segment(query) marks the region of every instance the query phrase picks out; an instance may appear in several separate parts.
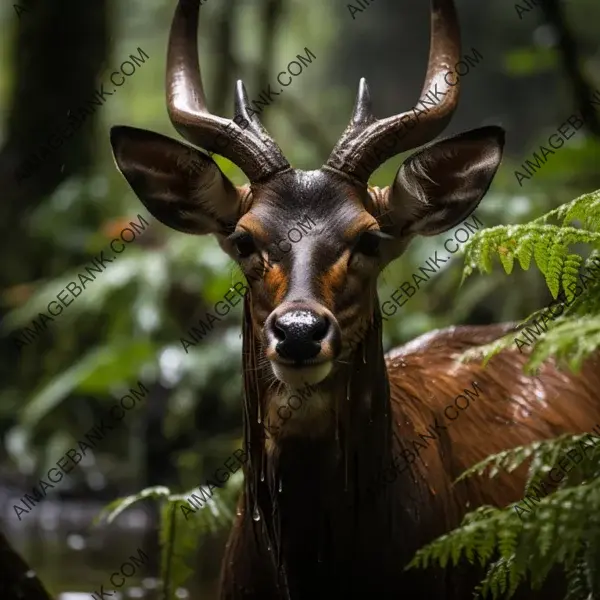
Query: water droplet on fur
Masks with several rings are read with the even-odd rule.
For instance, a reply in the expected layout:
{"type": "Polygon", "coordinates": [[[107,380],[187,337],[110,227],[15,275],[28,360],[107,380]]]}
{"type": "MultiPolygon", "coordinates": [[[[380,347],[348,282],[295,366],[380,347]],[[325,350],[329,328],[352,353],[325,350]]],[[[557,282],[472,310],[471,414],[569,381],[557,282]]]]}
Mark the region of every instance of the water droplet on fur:
{"type": "Polygon", "coordinates": [[[282,491],[282,480],[280,479],[279,481],[278,492],[281,493],[282,491]]]}
{"type": "Polygon", "coordinates": [[[253,520],[256,521],[260,521],[260,514],[257,507],[254,508],[253,516],[253,520]]]}
{"type": "Polygon", "coordinates": [[[242,511],[241,507],[238,507],[236,511],[236,515],[239,517],[240,516],[242,516],[242,511]]]}

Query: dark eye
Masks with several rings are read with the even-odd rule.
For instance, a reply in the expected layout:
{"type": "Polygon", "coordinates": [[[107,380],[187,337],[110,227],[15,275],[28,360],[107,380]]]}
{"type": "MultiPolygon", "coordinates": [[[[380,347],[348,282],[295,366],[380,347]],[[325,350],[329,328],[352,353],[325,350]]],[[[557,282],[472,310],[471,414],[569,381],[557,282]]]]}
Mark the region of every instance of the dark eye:
{"type": "Polygon", "coordinates": [[[233,233],[229,238],[229,241],[234,245],[238,253],[239,258],[246,258],[253,254],[256,250],[256,248],[252,236],[248,232],[241,231],[233,233]]]}
{"type": "Polygon", "coordinates": [[[362,233],[356,242],[354,250],[366,256],[373,257],[379,257],[379,250],[380,242],[384,234],[380,236],[380,231],[366,231],[362,233]]]}

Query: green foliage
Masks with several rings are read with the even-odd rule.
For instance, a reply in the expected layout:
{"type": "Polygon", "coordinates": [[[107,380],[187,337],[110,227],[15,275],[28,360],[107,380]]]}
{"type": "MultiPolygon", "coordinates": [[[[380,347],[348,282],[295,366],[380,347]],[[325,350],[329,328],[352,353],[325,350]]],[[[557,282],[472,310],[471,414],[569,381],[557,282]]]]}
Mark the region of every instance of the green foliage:
{"type": "Polygon", "coordinates": [[[136,494],[115,500],[105,507],[97,519],[106,519],[107,523],[111,523],[123,512],[140,501],[153,498],[160,502],[160,528],[162,600],[176,600],[178,588],[182,587],[194,572],[190,563],[194,558],[203,536],[207,533],[216,533],[232,522],[234,506],[243,482],[242,471],[237,471],[229,480],[225,488],[215,490],[212,497],[208,498],[205,505],[194,513],[186,515],[181,509],[182,505],[189,506],[185,498],[198,489],[181,494],[172,494],[167,487],[159,486],[144,489],[136,494]]]}
{"type": "MultiPolygon", "coordinates": [[[[490,456],[466,470],[457,478],[457,482],[474,475],[483,475],[487,470],[489,478],[494,478],[504,471],[510,473],[514,471],[528,459],[532,459],[529,465],[525,494],[529,493],[532,485],[548,475],[551,470],[558,462],[560,458],[566,455],[572,450],[579,450],[578,442],[585,441],[589,434],[574,435],[570,434],[565,434],[556,438],[549,440],[536,441],[528,445],[509,449],[490,456]]],[[[594,446],[592,453],[589,457],[592,465],[596,464],[594,460],[600,457],[600,446],[594,446]]],[[[592,470],[589,475],[596,476],[592,470]]]]}
{"type": "MultiPolygon", "coordinates": [[[[466,515],[459,527],[419,550],[407,568],[424,568],[433,563],[444,567],[451,562],[455,565],[464,560],[485,567],[485,576],[477,590],[480,598],[512,598],[520,585],[539,590],[554,566],[565,572],[568,585],[565,600],[590,600],[600,596],[600,443],[591,446],[585,435],[566,435],[506,450],[488,457],[462,474],[457,481],[487,474],[489,478],[512,472],[528,462],[528,471],[523,500],[503,508],[484,506],[466,515]],[[585,457],[546,495],[545,483],[556,464],[571,451],[581,452],[585,457]],[[589,445],[584,452],[579,444],[583,441],[589,445]]],[[[533,342],[527,370],[532,371],[551,356],[565,361],[572,370],[580,369],[583,360],[600,347],[600,283],[591,266],[600,249],[600,191],[582,196],[526,224],[491,228],[477,234],[467,246],[463,280],[477,268],[486,273],[491,273],[493,256],[497,255],[506,273],[511,274],[515,258],[524,270],[528,270],[533,260],[542,274],[553,297],[561,299],[555,313],[560,315],[547,321],[548,330],[533,342]],[[569,248],[580,243],[588,245],[592,251],[587,260],[569,248]],[[580,279],[580,270],[595,278],[591,281],[580,279]]],[[[497,341],[464,354],[460,360],[467,361],[481,356],[486,364],[495,354],[514,343],[515,332],[497,341]]],[[[541,317],[543,310],[530,315],[525,322],[541,317]]]]}
{"type": "Polygon", "coordinates": [[[230,476],[226,487],[220,490],[215,490],[213,496],[207,500],[207,504],[186,518],[181,508],[182,504],[187,505],[186,497],[195,490],[190,491],[179,495],[173,494],[168,497],[167,502],[163,507],[161,522],[162,578],[170,595],[165,595],[165,600],[171,600],[176,598],[173,594],[178,587],[184,584],[193,571],[188,562],[194,557],[202,536],[208,533],[215,534],[231,523],[234,517],[235,504],[243,483],[242,470],[230,476]]]}
{"type": "MultiPolygon", "coordinates": [[[[507,274],[511,274],[515,258],[523,270],[529,270],[532,258],[542,274],[553,297],[559,301],[552,311],[558,317],[543,321],[549,329],[536,343],[528,361],[526,371],[532,372],[551,356],[562,359],[574,370],[579,370],[583,361],[600,345],[600,278],[597,274],[597,260],[600,256],[600,190],[573,200],[526,224],[494,227],[477,233],[466,245],[463,281],[477,269],[488,274],[492,272],[494,254],[498,257],[507,274]],[[592,249],[587,259],[569,250],[575,244],[585,244],[592,249]],[[579,222],[580,228],[573,227],[572,222],[579,222]],[[576,296],[578,286],[584,292],[576,296]],[[560,224],[551,224],[551,220],[557,220],[560,224]]],[[[496,354],[516,342],[514,332],[490,344],[468,351],[462,359],[467,360],[484,357],[484,365],[496,354]]],[[[547,319],[549,308],[545,307],[526,317],[522,324],[530,323],[546,314],[547,319]]]]}
{"type": "Polygon", "coordinates": [[[556,66],[557,56],[553,49],[545,48],[541,49],[539,48],[523,48],[512,51],[505,56],[504,63],[505,71],[519,77],[529,76],[550,70],[556,66]]]}
{"type": "MultiPolygon", "coordinates": [[[[151,59],[93,115],[93,160],[47,195],[44,191],[80,158],[61,162],[50,158],[46,176],[32,179],[31,193],[7,193],[4,203],[8,213],[22,216],[4,224],[19,233],[15,244],[4,244],[3,332],[26,326],[111,240],[104,227],[108,220],[144,212],[152,228],[133,244],[33,342],[17,355],[9,339],[3,357],[3,388],[0,392],[0,424],[9,470],[34,479],[41,476],[97,422],[98,408],[107,407],[136,380],[159,381],[168,389],[163,430],[173,451],[163,457],[175,461],[170,489],[189,489],[199,477],[231,452],[231,439],[240,434],[240,306],[233,309],[206,341],[185,353],[179,341],[193,320],[220,298],[232,282],[232,264],[209,236],[188,236],[168,231],[147,214],[115,166],[108,141],[109,127],[120,124],[150,129],[182,141],[165,112],[164,81],[165,36],[174,8],[173,2],[135,0],[131,3],[115,3],[106,24],[105,59],[96,79],[99,85],[132,49],[132,42],[146,50],[151,59]],[[192,297],[179,305],[182,294],[192,297]]],[[[326,159],[351,114],[358,80],[371,67],[383,72],[395,69],[394,56],[365,46],[373,38],[378,46],[394,38],[396,18],[376,7],[354,18],[333,5],[292,0],[267,44],[262,3],[244,3],[228,13],[226,3],[203,2],[200,30],[200,60],[212,111],[228,116],[235,80],[221,77],[236,70],[246,80],[251,101],[259,96],[265,63],[262,51],[270,47],[276,74],[306,45],[318,59],[260,115],[294,167],[313,169],[326,159]],[[231,21],[231,52],[224,52],[222,29],[209,24],[231,21]],[[371,56],[371,66],[354,58],[371,56]]],[[[513,118],[529,126],[514,132],[513,149],[530,136],[540,137],[539,126],[573,110],[571,90],[566,86],[540,101],[539,84],[551,85],[549,67],[561,62],[555,49],[538,41],[543,13],[538,6],[519,19],[512,4],[495,3],[494,8],[466,2],[461,18],[476,19],[478,12],[490,12],[501,33],[481,46],[475,39],[462,41],[480,48],[486,59],[469,77],[481,78],[480,97],[470,100],[463,114],[470,115],[469,106],[486,106],[498,113],[504,88],[521,100],[506,105],[513,118]],[[497,41],[507,41],[510,54],[503,60],[497,41]]],[[[523,160],[508,149],[490,192],[477,210],[486,226],[522,220],[596,185],[600,143],[582,130],[522,187],[516,184],[511,163],[523,160]]],[[[387,349],[433,329],[469,320],[483,304],[495,322],[531,311],[527,298],[505,285],[501,271],[490,277],[471,278],[454,303],[459,272],[458,255],[421,294],[385,324],[384,345],[387,349]]],[[[125,424],[72,471],[65,486],[86,489],[89,482],[103,482],[145,488],[145,446],[144,403],[129,414],[125,424]]],[[[12,3],[0,10],[4,32],[0,57],[0,88],[6,101],[6,142],[9,149],[14,132],[32,130],[25,121],[39,107],[57,100],[24,93],[33,110],[25,110],[22,92],[30,89],[31,70],[17,68],[23,56],[15,42],[26,40],[25,32],[54,26],[42,13],[17,18],[12,3]]],[[[598,81],[596,49],[598,5],[592,0],[565,3],[565,9],[584,51],[580,58],[591,81],[598,81]]],[[[443,244],[446,233],[430,238],[416,238],[403,255],[386,269],[388,295],[443,244]]],[[[401,156],[392,158],[374,174],[371,183],[383,187],[392,183],[402,160],[401,156]]],[[[88,575],[69,560],[50,564],[53,579],[76,569],[79,587],[87,589],[88,575]]],[[[175,526],[177,544],[197,522],[212,513],[208,509],[175,526]]],[[[241,171],[226,159],[214,157],[226,175],[239,185],[246,181],[241,171]]],[[[34,545],[22,540],[39,565],[50,555],[36,537],[34,545]]],[[[87,554],[89,569],[103,569],[100,556],[87,554]]],[[[82,84],[67,74],[66,87],[75,90],[82,84]]],[[[423,40],[420,26],[410,31],[412,41],[423,40]]],[[[528,274],[519,272],[513,281],[519,289],[528,274]]],[[[384,97],[393,90],[371,81],[384,97]]],[[[80,58],[86,56],[85,43],[74,53],[80,58]]],[[[391,8],[403,19],[399,2],[391,8]]],[[[64,592],[78,588],[65,582],[64,592]]],[[[458,129],[469,129],[468,117],[458,129]]],[[[164,511],[169,502],[159,494],[164,511]]]]}
{"type": "Polygon", "coordinates": [[[502,509],[488,506],[481,507],[465,517],[458,528],[428,545],[417,552],[408,568],[425,567],[434,562],[444,567],[451,561],[456,566],[462,557],[474,564],[487,565],[486,574],[478,591],[483,598],[511,598],[519,584],[528,582],[533,589],[539,589],[553,566],[558,565],[562,567],[574,590],[576,582],[584,591],[583,595],[571,596],[575,600],[586,600],[596,587],[599,581],[582,579],[581,572],[586,570],[594,572],[592,566],[598,559],[598,554],[588,557],[586,550],[596,544],[600,533],[600,515],[590,507],[598,507],[600,500],[600,479],[594,478],[577,486],[561,489],[541,499],[534,509],[520,519],[515,508],[518,502],[502,509]]]}
{"type": "Polygon", "coordinates": [[[463,280],[476,269],[489,274],[492,270],[492,259],[494,252],[498,256],[507,274],[512,272],[514,259],[517,258],[523,270],[528,270],[532,256],[545,278],[552,295],[556,299],[561,282],[564,288],[570,283],[575,282],[581,259],[579,255],[569,253],[569,247],[578,243],[586,243],[600,251],[600,190],[582,196],[524,225],[498,226],[477,233],[468,243],[466,248],[463,280]],[[580,221],[580,229],[567,225],[574,221],[580,221]],[[558,225],[548,223],[551,219],[562,220],[558,225]]]}

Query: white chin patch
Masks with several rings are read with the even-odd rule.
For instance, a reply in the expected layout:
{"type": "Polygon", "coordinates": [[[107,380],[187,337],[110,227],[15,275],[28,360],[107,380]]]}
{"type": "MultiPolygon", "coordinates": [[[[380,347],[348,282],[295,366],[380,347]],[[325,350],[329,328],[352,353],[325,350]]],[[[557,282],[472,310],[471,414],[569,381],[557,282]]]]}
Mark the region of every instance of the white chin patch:
{"type": "Polygon", "coordinates": [[[289,386],[298,389],[308,385],[315,385],[323,381],[329,374],[332,368],[332,362],[330,361],[317,365],[298,368],[290,368],[271,361],[271,366],[277,379],[289,386]]]}
{"type": "Polygon", "coordinates": [[[268,437],[266,441],[266,450],[271,453],[280,441],[287,436],[299,436],[305,438],[319,438],[331,434],[335,416],[331,396],[314,387],[325,379],[332,370],[332,362],[296,369],[272,363],[272,368],[276,377],[285,384],[286,388],[270,395],[268,399],[265,425],[272,426],[270,430],[273,437],[268,437]]]}

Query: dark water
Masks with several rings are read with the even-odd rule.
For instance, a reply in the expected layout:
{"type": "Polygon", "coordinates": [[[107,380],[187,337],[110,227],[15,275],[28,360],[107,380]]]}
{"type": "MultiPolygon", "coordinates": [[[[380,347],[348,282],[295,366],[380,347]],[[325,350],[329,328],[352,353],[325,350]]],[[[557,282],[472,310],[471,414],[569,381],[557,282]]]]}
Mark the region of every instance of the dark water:
{"type": "MultiPolygon", "coordinates": [[[[58,600],[80,600],[92,598],[91,593],[100,590],[104,584],[105,599],[124,600],[129,598],[162,599],[157,590],[159,583],[151,563],[159,560],[154,552],[149,561],[139,560],[138,548],[151,555],[147,550],[152,529],[156,527],[152,514],[141,506],[128,509],[111,524],[94,525],[93,521],[106,503],[90,501],[74,501],[56,502],[48,497],[26,514],[21,514],[21,521],[16,514],[12,504],[19,504],[20,495],[0,490],[0,516],[2,527],[10,542],[36,573],[51,594],[58,600]],[[111,573],[118,572],[125,562],[131,564],[122,570],[128,576],[118,589],[110,583],[111,573]],[[137,566],[129,560],[130,555],[138,558],[137,566]],[[121,593],[109,596],[108,592],[116,589],[121,593]],[[71,596],[68,592],[83,594],[71,596]]],[[[192,600],[217,600],[218,547],[222,541],[209,540],[204,552],[200,552],[199,567],[195,579],[187,583],[185,588],[178,590],[177,597],[192,600]],[[213,556],[208,565],[202,565],[202,553],[213,556]]],[[[115,582],[121,583],[121,575],[115,582]]]]}

